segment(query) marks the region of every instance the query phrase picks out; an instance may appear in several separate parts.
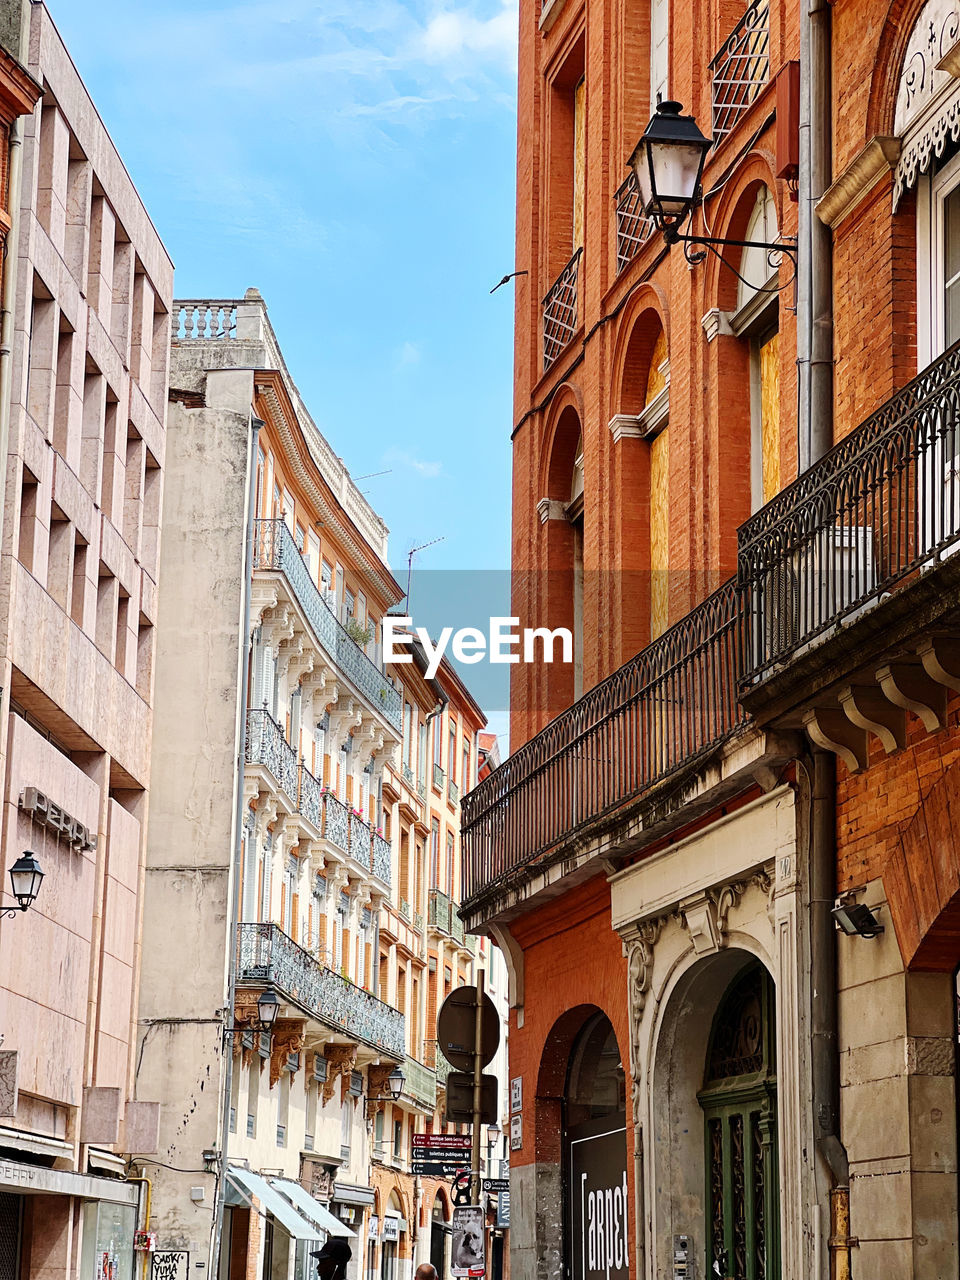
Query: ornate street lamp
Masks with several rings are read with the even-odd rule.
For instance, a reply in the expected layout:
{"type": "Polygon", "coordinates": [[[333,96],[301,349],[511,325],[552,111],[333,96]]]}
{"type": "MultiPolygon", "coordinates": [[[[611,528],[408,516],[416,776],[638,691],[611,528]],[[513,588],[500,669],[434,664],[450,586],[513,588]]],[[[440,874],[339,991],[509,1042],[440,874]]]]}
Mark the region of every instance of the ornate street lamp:
{"type": "Polygon", "coordinates": [[[401,1067],[397,1065],[390,1074],[387,1081],[390,1096],[395,1101],[399,1100],[405,1087],[406,1079],[401,1067]]]}
{"type": "Polygon", "coordinates": [[[275,993],[269,989],[262,992],[257,1001],[257,1016],[246,1023],[229,1028],[225,1028],[225,1035],[243,1034],[249,1032],[270,1033],[279,1015],[280,1003],[275,993]]]}
{"type": "Polygon", "coordinates": [[[787,253],[797,273],[797,245],[788,241],[764,242],[716,238],[685,233],[680,229],[703,201],[702,176],[707,153],[713,144],[711,139],[703,134],[693,117],[682,115],[682,105],[675,101],[660,101],[628,163],[635,175],[644,215],[652,220],[668,245],[683,243],[686,260],[692,264],[703,262],[709,249],[729,267],[715,246],[765,249],[773,266],[780,254],[787,253]],[[689,245],[702,245],[706,248],[698,252],[690,249],[689,245]]]}
{"type": "Polygon", "coordinates": [[[16,860],[9,872],[13,894],[19,905],[0,912],[0,916],[15,917],[19,912],[26,912],[36,899],[45,873],[31,851],[26,851],[16,860]]]}

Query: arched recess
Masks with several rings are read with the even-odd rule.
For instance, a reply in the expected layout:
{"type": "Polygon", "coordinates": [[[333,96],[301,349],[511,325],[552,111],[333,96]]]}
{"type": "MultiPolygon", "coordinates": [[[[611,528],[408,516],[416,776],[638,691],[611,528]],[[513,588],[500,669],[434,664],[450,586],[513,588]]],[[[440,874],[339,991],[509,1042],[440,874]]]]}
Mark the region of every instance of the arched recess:
{"type": "Polygon", "coordinates": [[[779,1280],[780,1268],[778,1207],[769,1198],[776,1183],[776,1043],[773,981],[766,967],[749,951],[733,946],[697,961],[676,978],[660,1012],[652,1048],[651,1132],[644,1143],[648,1164],[645,1174],[646,1193],[650,1199],[656,1273],[671,1274],[673,1235],[690,1236],[692,1256],[708,1259],[707,1274],[714,1274],[713,1261],[721,1261],[721,1275],[762,1274],[769,1280],[779,1280]],[[752,1043],[765,1047],[756,1062],[746,1053],[720,1077],[715,1070],[718,1041],[726,1034],[728,1047],[744,1034],[732,1015],[744,1012],[742,994],[752,982],[761,993],[762,1008],[752,1043]],[[760,1242],[766,1268],[758,1270],[753,1261],[737,1271],[738,1258],[718,1256],[736,1238],[756,1242],[758,1188],[763,1198],[759,1224],[769,1230],[760,1242]],[[740,1223],[734,1174],[739,1171],[745,1180],[740,1202],[745,1217],[740,1223]],[[743,1164],[743,1153],[759,1153],[756,1169],[743,1164]],[[722,1163],[717,1165],[711,1145],[719,1136],[722,1163]],[[749,1129],[738,1155],[738,1125],[749,1129]]]}
{"type": "Polygon", "coordinates": [[[668,339],[662,311],[649,296],[647,305],[630,317],[629,327],[623,327],[615,356],[617,375],[617,411],[611,422],[617,519],[618,577],[622,642],[618,665],[666,630],[669,623],[669,379],[668,339]]]}
{"type": "MultiPolygon", "coordinates": [[[[780,287],[793,272],[789,258],[771,260],[765,250],[729,248],[722,251],[727,264],[710,254],[705,265],[706,314],[717,318],[707,329],[709,385],[718,388],[712,411],[709,473],[712,491],[708,517],[712,523],[711,538],[721,579],[736,569],[736,528],[779,491],[791,468],[796,449],[795,432],[788,438],[782,430],[781,393],[786,356],[780,341],[780,287]]],[[[732,179],[710,225],[719,238],[775,242],[781,233],[775,182],[764,157],[753,154],[732,179]]]]}
{"type": "MultiPolygon", "coordinates": [[[[580,1279],[584,1259],[603,1257],[598,1270],[616,1280],[626,1280],[633,1217],[628,1186],[624,1056],[614,1028],[606,1014],[595,1005],[584,1004],[567,1011],[557,1020],[543,1044],[533,1119],[535,1133],[537,1216],[545,1228],[537,1233],[538,1274],[566,1274],[580,1279]],[[618,1215],[603,1243],[597,1242],[597,1213],[603,1214],[609,1204],[618,1215]]],[[[587,1274],[598,1274],[596,1264],[587,1274]]]]}
{"type": "Polygon", "coordinates": [[[430,1260],[441,1280],[445,1280],[449,1272],[449,1247],[451,1228],[452,1208],[449,1196],[444,1186],[440,1185],[436,1191],[427,1224],[430,1234],[430,1260]]]}
{"type": "Polygon", "coordinates": [[[538,506],[543,532],[541,567],[527,594],[539,603],[535,625],[568,629],[574,637],[574,664],[556,662],[540,666],[541,705],[549,719],[574,701],[582,689],[584,593],[583,553],[584,510],[582,414],[573,392],[567,389],[552,407],[541,463],[541,499],[538,506]]]}

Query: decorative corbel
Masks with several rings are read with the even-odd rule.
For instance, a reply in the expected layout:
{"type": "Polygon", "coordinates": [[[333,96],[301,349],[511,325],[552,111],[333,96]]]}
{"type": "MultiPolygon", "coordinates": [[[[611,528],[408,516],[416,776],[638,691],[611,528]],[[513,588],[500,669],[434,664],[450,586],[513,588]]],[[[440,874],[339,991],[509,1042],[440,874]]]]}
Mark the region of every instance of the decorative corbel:
{"type": "Polygon", "coordinates": [[[654,950],[663,928],[664,917],[658,917],[637,923],[622,933],[624,953],[628,960],[628,995],[630,1022],[630,1049],[634,1127],[638,1132],[641,1122],[641,1092],[637,1083],[640,1072],[641,1052],[640,1028],[647,995],[651,985],[654,960],[654,950]]]}
{"type": "Polygon", "coordinates": [[[746,888],[746,883],[742,881],[735,881],[710,891],[709,895],[715,906],[716,912],[716,921],[721,941],[725,938],[727,927],[727,919],[730,909],[738,905],[746,888]]]}
{"type": "Polygon", "coordinates": [[[367,1076],[368,1090],[368,1118],[383,1112],[388,1098],[385,1093],[390,1075],[394,1068],[394,1064],[390,1063],[369,1065],[367,1076]]]}
{"type": "Polygon", "coordinates": [[[295,629],[295,617],[289,605],[281,603],[275,607],[265,610],[262,616],[261,625],[263,642],[275,651],[285,642],[293,637],[295,629]]]}
{"type": "Polygon", "coordinates": [[[328,1103],[333,1096],[337,1080],[342,1076],[347,1075],[355,1069],[358,1051],[358,1046],[354,1044],[326,1044],[323,1051],[328,1063],[327,1072],[327,1078],[323,1086],[323,1097],[324,1103],[328,1103]]]}
{"type": "Polygon", "coordinates": [[[261,626],[265,614],[272,611],[277,607],[279,596],[278,588],[275,581],[256,578],[252,582],[251,599],[251,629],[255,629],[261,626]]]}
{"type": "Polygon", "coordinates": [[[270,1064],[270,1089],[274,1087],[282,1075],[285,1063],[290,1054],[302,1052],[305,1040],[305,1025],[303,1020],[281,1019],[275,1025],[272,1036],[270,1064]]]}

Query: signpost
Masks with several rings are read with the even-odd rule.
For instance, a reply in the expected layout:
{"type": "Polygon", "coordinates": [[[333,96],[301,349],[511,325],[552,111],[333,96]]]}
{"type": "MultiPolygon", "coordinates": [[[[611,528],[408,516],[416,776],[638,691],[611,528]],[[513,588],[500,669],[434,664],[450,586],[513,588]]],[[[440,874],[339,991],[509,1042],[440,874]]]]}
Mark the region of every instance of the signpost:
{"type": "MultiPolygon", "coordinates": [[[[481,1125],[492,1109],[494,1120],[497,1112],[496,1081],[494,1077],[484,1077],[482,1068],[494,1058],[500,1039],[500,1026],[496,1008],[484,991],[484,970],[478,969],[476,986],[459,988],[447,997],[438,1013],[437,1036],[439,1048],[453,1067],[472,1075],[472,1163],[474,1205],[480,1205],[481,1125]],[[493,1087],[492,1100],[490,1094],[491,1083],[493,1087]]],[[[461,1075],[460,1084],[469,1084],[461,1075]]],[[[448,1104],[448,1119],[452,1115],[448,1104]]]]}
{"type": "Polygon", "coordinates": [[[413,1134],[412,1159],[413,1173],[431,1176],[450,1177],[467,1168],[470,1163],[472,1148],[471,1138],[467,1135],[413,1134]]]}

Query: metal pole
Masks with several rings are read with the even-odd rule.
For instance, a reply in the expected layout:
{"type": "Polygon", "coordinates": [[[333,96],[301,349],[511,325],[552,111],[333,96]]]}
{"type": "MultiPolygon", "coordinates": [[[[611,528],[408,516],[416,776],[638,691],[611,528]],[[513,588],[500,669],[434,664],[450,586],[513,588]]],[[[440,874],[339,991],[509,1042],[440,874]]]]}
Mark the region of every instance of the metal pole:
{"type": "Polygon", "coordinates": [[[481,1143],[482,1091],[483,1072],[482,1041],[484,986],[484,969],[478,969],[476,983],[475,1040],[473,1084],[472,1178],[473,1203],[479,1206],[481,1202],[481,1166],[480,1161],[481,1143]]]}

